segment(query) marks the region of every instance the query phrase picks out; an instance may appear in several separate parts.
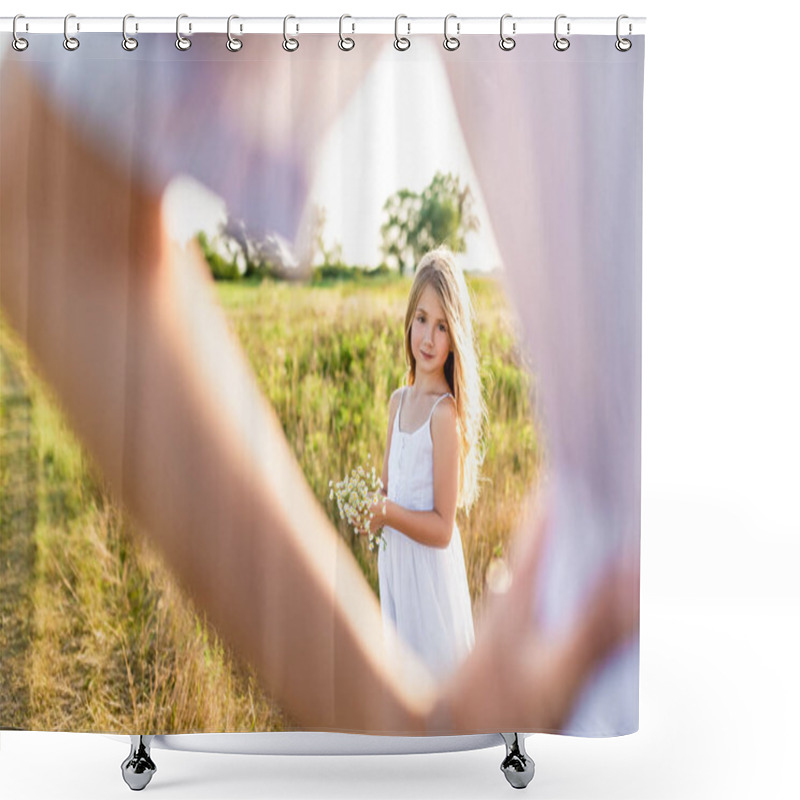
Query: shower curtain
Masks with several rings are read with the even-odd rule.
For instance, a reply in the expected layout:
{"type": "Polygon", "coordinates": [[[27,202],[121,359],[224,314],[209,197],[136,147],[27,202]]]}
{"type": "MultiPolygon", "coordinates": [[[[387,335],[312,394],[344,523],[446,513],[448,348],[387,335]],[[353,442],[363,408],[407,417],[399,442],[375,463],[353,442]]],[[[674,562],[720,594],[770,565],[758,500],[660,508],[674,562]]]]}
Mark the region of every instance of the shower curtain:
{"type": "Polygon", "coordinates": [[[0,501],[0,728],[123,733],[315,731],[418,736],[520,731],[612,737],[638,729],[638,571],[640,542],[642,35],[625,51],[612,35],[575,35],[566,50],[541,33],[498,48],[498,35],[472,35],[443,48],[441,36],[370,35],[298,34],[241,34],[241,47],[223,34],[147,34],[125,47],[119,34],[29,34],[25,50],[0,37],[0,501]]]}

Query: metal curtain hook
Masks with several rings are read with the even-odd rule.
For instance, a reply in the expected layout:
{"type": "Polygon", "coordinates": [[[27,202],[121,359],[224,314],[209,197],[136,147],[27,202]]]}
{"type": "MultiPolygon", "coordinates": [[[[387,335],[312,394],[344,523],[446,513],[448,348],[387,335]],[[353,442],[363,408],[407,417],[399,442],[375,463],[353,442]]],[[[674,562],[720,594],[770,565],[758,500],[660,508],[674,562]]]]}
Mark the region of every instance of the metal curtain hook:
{"type": "Polygon", "coordinates": [[[19,52],[25,51],[29,45],[28,40],[19,36],[17,32],[17,20],[26,18],[24,15],[18,14],[13,18],[12,29],[13,38],[12,41],[12,47],[19,52]]]}
{"type": "MultiPolygon", "coordinates": [[[[411,45],[410,39],[406,37],[400,37],[398,32],[399,22],[400,19],[407,19],[406,15],[402,14],[395,17],[395,36],[394,47],[399,51],[403,51],[408,50],[411,45]]],[[[407,23],[408,32],[406,33],[410,34],[410,23],[407,23]]]]}
{"type": "MultiPolygon", "coordinates": [[[[451,18],[457,18],[455,14],[449,14],[445,17],[444,24],[444,38],[443,47],[449,51],[456,51],[460,45],[460,40],[456,37],[450,37],[448,34],[448,23],[451,18]]],[[[456,34],[460,33],[460,23],[456,22],[456,34]]]]}
{"type": "MultiPolygon", "coordinates": [[[[345,19],[352,19],[351,15],[345,14],[339,18],[339,40],[338,45],[341,50],[345,51],[349,51],[353,49],[355,45],[355,42],[353,38],[343,36],[343,23],[345,19]]],[[[355,33],[355,22],[352,23],[352,32],[355,33]]]]}
{"type": "MultiPolygon", "coordinates": [[[[559,20],[568,18],[565,14],[560,14],[555,17],[554,28],[554,34],[555,38],[554,43],[554,48],[561,52],[566,51],[570,45],[569,39],[559,35],[558,28],[559,20]]],[[[570,32],[570,24],[568,21],[567,26],[567,36],[570,32]]]]}
{"type": "MultiPolygon", "coordinates": [[[[515,47],[516,43],[515,39],[510,36],[506,36],[504,33],[504,23],[507,18],[512,18],[512,14],[504,14],[500,20],[500,40],[499,45],[502,50],[509,51],[515,47]]],[[[515,23],[512,23],[512,32],[516,34],[516,27],[515,23]]]]}
{"type": "MultiPolygon", "coordinates": [[[[192,43],[191,40],[182,35],[180,29],[180,23],[181,19],[188,18],[188,14],[179,14],[176,19],[176,40],[175,44],[176,48],[182,51],[186,51],[190,48],[192,43]]],[[[190,32],[191,30],[191,24],[190,26],[190,32]]]]}
{"type": "MultiPolygon", "coordinates": [[[[288,37],[287,32],[287,24],[289,19],[297,19],[292,15],[288,15],[284,18],[283,33],[284,40],[282,44],[283,48],[288,52],[293,52],[299,48],[299,42],[297,38],[288,37]]],[[[295,27],[299,30],[299,26],[295,27]]]]}
{"type": "MultiPolygon", "coordinates": [[[[240,18],[236,15],[229,15],[227,23],[227,38],[226,47],[231,52],[238,52],[243,46],[242,40],[233,36],[231,32],[231,21],[240,18]]],[[[240,25],[240,31],[243,29],[240,25]]]]}
{"type": "MultiPolygon", "coordinates": [[[[621,20],[630,18],[626,15],[621,15],[617,18],[616,25],[616,36],[617,40],[615,44],[616,49],[621,52],[625,52],[631,49],[632,43],[630,39],[625,38],[621,38],[620,31],[620,26],[621,20]]],[[[629,22],[628,29],[629,27],[629,34],[631,33],[632,27],[629,22]]]]}
{"type": "MultiPolygon", "coordinates": [[[[70,18],[75,18],[76,14],[66,14],[64,21],[64,40],[63,44],[64,48],[70,51],[77,50],[80,44],[78,39],[69,35],[68,32],[68,22],[70,18]]],[[[78,23],[77,25],[77,30],[80,30],[78,23]]]]}
{"type": "Polygon", "coordinates": [[[123,17],[122,26],[122,47],[127,51],[132,51],[137,48],[139,43],[137,39],[127,35],[127,20],[135,17],[131,14],[127,14],[123,17]]]}

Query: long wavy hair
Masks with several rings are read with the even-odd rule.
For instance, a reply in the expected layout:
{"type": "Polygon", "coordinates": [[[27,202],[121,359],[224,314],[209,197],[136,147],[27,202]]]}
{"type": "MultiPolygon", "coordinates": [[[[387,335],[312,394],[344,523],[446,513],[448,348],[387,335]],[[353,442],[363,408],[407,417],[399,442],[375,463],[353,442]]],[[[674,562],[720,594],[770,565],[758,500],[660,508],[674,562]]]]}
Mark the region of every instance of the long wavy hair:
{"type": "Polygon", "coordinates": [[[459,479],[458,506],[468,512],[478,497],[480,485],[479,476],[484,457],[483,434],[487,413],[482,394],[477,345],[473,329],[473,310],[469,291],[462,271],[456,264],[452,252],[445,246],[427,252],[419,262],[409,296],[405,319],[405,352],[408,368],[406,379],[408,386],[414,385],[416,374],[416,363],[411,346],[411,329],[422,291],[429,285],[435,290],[445,315],[452,348],[444,367],[444,374],[456,405],[459,439],[459,479]]]}

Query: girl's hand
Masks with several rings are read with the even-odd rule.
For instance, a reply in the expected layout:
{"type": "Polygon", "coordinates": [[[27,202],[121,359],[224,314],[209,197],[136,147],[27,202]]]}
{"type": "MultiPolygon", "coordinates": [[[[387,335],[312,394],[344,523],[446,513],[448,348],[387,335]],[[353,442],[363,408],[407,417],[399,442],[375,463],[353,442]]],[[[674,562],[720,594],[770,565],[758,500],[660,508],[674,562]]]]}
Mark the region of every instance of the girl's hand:
{"type": "Polygon", "coordinates": [[[372,515],[369,526],[369,530],[364,530],[363,533],[375,533],[386,524],[386,516],[384,510],[388,501],[385,495],[382,495],[369,506],[369,511],[372,515]]]}

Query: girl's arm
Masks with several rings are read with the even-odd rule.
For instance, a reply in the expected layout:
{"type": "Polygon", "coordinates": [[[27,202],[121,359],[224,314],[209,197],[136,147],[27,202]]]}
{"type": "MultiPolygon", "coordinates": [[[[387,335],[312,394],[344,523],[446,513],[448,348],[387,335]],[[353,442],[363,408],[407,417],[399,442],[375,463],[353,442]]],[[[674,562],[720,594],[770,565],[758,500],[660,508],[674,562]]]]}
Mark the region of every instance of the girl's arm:
{"type": "Polygon", "coordinates": [[[458,487],[459,446],[455,406],[453,399],[447,398],[436,405],[431,420],[431,432],[433,443],[433,463],[434,509],[430,511],[411,511],[391,501],[386,501],[386,514],[376,504],[373,508],[373,530],[386,524],[422,544],[441,548],[448,547],[455,523],[458,487]]]}

